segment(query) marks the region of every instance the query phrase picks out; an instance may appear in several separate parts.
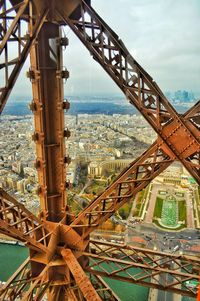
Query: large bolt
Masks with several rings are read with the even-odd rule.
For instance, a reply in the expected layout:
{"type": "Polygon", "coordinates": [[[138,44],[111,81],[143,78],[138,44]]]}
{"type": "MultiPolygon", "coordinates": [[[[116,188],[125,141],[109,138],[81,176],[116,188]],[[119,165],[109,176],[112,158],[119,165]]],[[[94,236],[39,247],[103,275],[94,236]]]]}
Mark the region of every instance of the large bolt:
{"type": "Polygon", "coordinates": [[[36,103],[33,101],[29,104],[29,109],[33,112],[35,112],[37,109],[36,103]]]}
{"type": "Polygon", "coordinates": [[[69,156],[65,156],[67,157],[64,157],[64,163],[69,165],[71,162],[71,158],[69,156]]]}
{"type": "Polygon", "coordinates": [[[36,160],[34,164],[35,168],[38,169],[40,168],[41,164],[40,160],[36,160]]]}
{"type": "Polygon", "coordinates": [[[30,80],[34,80],[35,78],[35,72],[33,70],[29,69],[30,70],[26,72],[27,79],[28,77],[30,80]]]}
{"type": "Polygon", "coordinates": [[[67,139],[71,136],[71,132],[67,129],[68,130],[64,130],[64,137],[68,138],[67,139]]]}
{"type": "Polygon", "coordinates": [[[39,134],[35,132],[32,136],[32,140],[36,142],[37,141],[39,140],[39,134]]]}
{"type": "Polygon", "coordinates": [[[65,110],[69,110],[70,106],[70,104],[66,99],[63,103],[63,109],[65,110]]]}
{"type": "Polygon", "coordinates": [[[64,79],[68,79],[69,77],[69,71],[67,70],[62,70],[61,73],[61,77],[64,79]]]}
{"type": "Polygon", "coordinates": [[[69,45],[69,39],[66,37],[64,37],[60,39],[60,45],[65,47],[69,45]]]}

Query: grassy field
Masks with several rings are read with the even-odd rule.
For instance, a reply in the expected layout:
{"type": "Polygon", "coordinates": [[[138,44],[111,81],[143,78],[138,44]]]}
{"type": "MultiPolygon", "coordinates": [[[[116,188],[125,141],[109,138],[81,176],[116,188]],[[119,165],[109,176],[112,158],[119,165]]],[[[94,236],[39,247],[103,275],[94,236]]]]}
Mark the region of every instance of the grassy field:
{"type": "Polygon", "coordinates": [[[156,203],[154,210],[154,217],[157,218],[161,218],[162,209],[163,205],[163,199],[159,197],[158,198],[157,196],[156,203]]]}
{"type": "Polygon", "coordinates": [[[186,204],[184,200],[180,201],[178,203],[179,220],[180,221],[185,221],[186,224],[186,204]]]}

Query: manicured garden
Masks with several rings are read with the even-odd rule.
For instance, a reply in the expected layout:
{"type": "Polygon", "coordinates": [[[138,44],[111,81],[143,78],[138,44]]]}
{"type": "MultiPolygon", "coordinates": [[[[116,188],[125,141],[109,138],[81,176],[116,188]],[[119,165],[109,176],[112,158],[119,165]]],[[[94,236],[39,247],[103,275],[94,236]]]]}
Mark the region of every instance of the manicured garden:
{"type": "Polygon", "coordinates": [[[156,204],[154,210],[154,218],[153,222],[158,226],[165,229],[177,230],[186,227],[186,205],[185,200],[177,200],[175,196],[170,195],[166,195],[162,197],[159,195],[156,200],[156,204]]]}

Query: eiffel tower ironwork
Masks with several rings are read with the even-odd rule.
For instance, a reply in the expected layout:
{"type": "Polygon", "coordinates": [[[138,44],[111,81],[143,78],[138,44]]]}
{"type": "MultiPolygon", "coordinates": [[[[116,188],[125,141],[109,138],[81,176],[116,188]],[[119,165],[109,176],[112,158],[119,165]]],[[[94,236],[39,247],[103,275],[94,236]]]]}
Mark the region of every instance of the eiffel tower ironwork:
{"type": "Polygon", "coordinates": [[[199,136],[200,120],[200,101],[183,115],[177,113],[155,82],[130,54],[121,40],[91,6],[90,0],[12,0],[8,1],[0,0],[0,52],[1,56],[0,71],[2,75],[0,90],[0,112],[2,112],[26,59],[30,53],[30,68],[28,75],[32,84],[33,99],[30,106],[34,114],[35,130],[33,136],[36,146],[36,166],[38,173],[40,204],[40,216],[36,217],[14,198],[5,191],[0,188],[0,232],[23,242],[29,249],[29,257],[0,290],[0,300],[41,300],[46,293],[49,300],[120,300],[115,294],[102,277],[106,277],[154,288],[165,290],[193,297],[197,295],[197,288],[187,287],[186,280],[199,280],[200,259],[198,257],[165,253],[141,248],[107,242],[91,240],[90,235],[99,225],[113,215],[115,211],[132,198],[139,191],[144,188],[173,162],[179,160],[200,185],[200,140],[199,136]],[[70,132],[64,127],[64,111],[69,109],[69,102],[64,100],[63,89],[63,80],[68,78],[69,72],[62,67],[62,47],[68,46],[68,39],[61,34],[61,26],[69,26],[95,59],[110,76],[126,96],[130,103],[137,108],[159,136],[151,147],[129,165],[106,190],[93,201],[77,217],[72,214],[66,202],[66,164],[70,164],[70,159],[65,153],[65,139],[69,138],[70,132]],[[15,44],[15,55],[12,50],[15,44]],[[137,267],[137,274],[133,271],[137,267]]]}

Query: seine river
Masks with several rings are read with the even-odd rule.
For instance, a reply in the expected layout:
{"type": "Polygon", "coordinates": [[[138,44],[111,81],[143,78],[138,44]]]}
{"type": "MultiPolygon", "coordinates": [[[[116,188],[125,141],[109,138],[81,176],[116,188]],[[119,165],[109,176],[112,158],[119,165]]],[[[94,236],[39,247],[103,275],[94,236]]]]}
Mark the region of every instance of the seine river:
{"type": "MultiPolygon", "coordinates": [[[[27,248],[18,245],[14,245],[2,243],[0,243],[0,281],[6,281],[12,274],[28,256],[28,252],[27,248]]],[[[106,278],[106,280],[109,285],[122,301],[148,301],[148,295],[149,289],[145,287],[139,286],[124,282],[121,282],[106,278]]],[[[195,298],[182,297],[182,301],[195,301],[195,298]]]]}
{"type": "MultiPolygon", "coordinates": [[[[20,265],[26,258],[28,256],[28,252],[26,248],[21,246],[16,245],[12,245],[1,243],[0,244],[0,280],[5,282],[20,265]]],[[[109,279],[106,279],[109,285],[115,292],[120,298],[123,301],[147,301],[148,299],[148,295],[149,289],[145,287],[129,284],[130,283],[121,282],[109,279]]]]}

